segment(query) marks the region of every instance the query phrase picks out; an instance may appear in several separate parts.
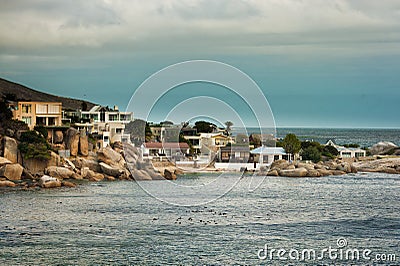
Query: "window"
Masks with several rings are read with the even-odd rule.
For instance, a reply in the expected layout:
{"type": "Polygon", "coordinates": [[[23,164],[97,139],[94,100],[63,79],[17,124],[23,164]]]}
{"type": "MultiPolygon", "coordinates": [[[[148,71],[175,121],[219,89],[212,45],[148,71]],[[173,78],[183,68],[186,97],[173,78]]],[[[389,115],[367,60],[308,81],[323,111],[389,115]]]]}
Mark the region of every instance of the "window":
{"type": "Polygon", "coordinates": [[[49,117],[48,120],[48,125],[51,126],[55,126],[56,124],[56,118],[54,117],[49,117]]]}
{"type": "Polygon", "coordinates": [[[27,125],[31,125],[32,123],[32,118],[30,117],[22,117],[22,121],[26,123],[27,125]]]}
{"type": "Polygon", "coordinates": [[[355,155],[355,157],[364,157],[364,152],[356,152],[355,155]]]}
{"type": "Polygon", "coordinates": [[[118,115],[112,114],[110,114],[109,117],[109,121],[118,121],[118,115]]]}
{"type": "Polygon", "coordinates": [[[351,152],[342,152],[342,157],[345,158],[350,158],[351,156],[351,152]]]}
{"type": "Polygon", "coordinates": [[[58,114],[60,112],[59,105],[51,104],[49,104],[48,107],[48,113],[51,114],[58,114]]]}
{"type": "Polygon", "coordinates": [[[47,105],[45,104],[37,104],[36,107],[36,113],[39,114],[46,114],[47,112],[47,105]]]}
{"type": "Polygon", "coordinates": [[[121,134],[122,133],[122,129],[121,128],[117,128],[116,131],[117,134],[121,134]]]}
{"type": "Polygon", "coordinates": [[[235,158],[240,158],[241,154],[240,152],[235,152],[235,158]]]}
{"type": "Polygon", "coordinates": [[[36,117],[36,125],[46,125],[46,118],[44,117],[36,117]]]}
{"type": "Polygon", "coordinates": [[[31,104],[22,104],[22,113],[31,113],[31,104]]]}

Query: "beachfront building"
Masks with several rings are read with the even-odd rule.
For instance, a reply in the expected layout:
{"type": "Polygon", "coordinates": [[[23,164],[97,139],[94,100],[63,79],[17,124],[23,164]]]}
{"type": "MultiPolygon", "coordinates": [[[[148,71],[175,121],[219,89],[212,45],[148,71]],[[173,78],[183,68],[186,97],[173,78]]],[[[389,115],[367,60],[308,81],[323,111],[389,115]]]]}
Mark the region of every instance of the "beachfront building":
{"type": "Polygon", "coordinates": [[[88,111],[79,111],[79,114],[81,122],[79,123],[75,123],[73,126],[82,132],[86,134],[90,134],[98,140],[96,144],[97,148],[105,147],[117,141],[126,142],[130,143],[130,135],[124,133],[125,129],[125,125],[130,122],[134,120],[133,112],[120,112],[117,106],[112,109],[107,107],[96,105],[88,111]]]}
{"type": "Polygon", "coordinates": [[[339,154],[338,156],[341,158],[353,158],[366,157],[366,150],[360,148],[352,147],[347,147],[335,144],[332,140],[328,140],[328,142],[324,145],[327,146],[332,146],[336,148],[338,150],[339,154]]]}
{"type": "Polygon", "coordinates": [[[286,151],[281,147],[271,147],[261,146],[257,148],[250,151],[251,154],[255,156],[254,160],[260,164],[271,164],[273,161],[278,160],[290,160],[292,159],[290,155],[286,153],[286,151]]]}
{"type": "Polygon", "coordinates": [[[187,143],[171,142],[163,142],[165,143],[157,142],[148,142],[142,144],[141,149],[142,154],[143,158],[156,159],[162,157],[167,157],[171,159],[178,160],[185,158],[185,156],[189,154],[190,148],[187,143]]]}
{"type": "Polygon", "coordinates": [[[19,120],[25,122],[31,130],[37,125],[48,126],[46,127],[55,126],[62,126],[62,102],[44,102],[22,101],[10,104],[13,115],[13,119],[19,120]]]}
{"type": "Polygon", "coordinates": [[[250,152],[249,146],[245,146],[241,145],[240,146],[232,145],[234,146],[229,146],[221,147],[218,153],[217,154],[217,162],[226,163],[251,163],[254,161],[254,157],[250,152]]]}
{"type": "Polygon", "coordinates": [[[152,134],[154,140],[160,142],[176,142],[179,140],[179,136],[181,128],[181,125],[176,125],[167,123],[165,124],[151,124],[150,127],[152,134]]]}

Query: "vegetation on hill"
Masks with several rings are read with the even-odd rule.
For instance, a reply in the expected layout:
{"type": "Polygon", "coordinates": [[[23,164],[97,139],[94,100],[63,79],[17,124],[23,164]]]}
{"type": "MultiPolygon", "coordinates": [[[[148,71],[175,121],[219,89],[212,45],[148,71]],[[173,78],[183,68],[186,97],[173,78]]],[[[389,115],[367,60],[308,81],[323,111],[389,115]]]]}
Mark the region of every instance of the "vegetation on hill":
{"type": "Polygon", "coordinates": [[[194,128],[196,128],[198,133],[212,133],[217,126],[214,124],[210,122],[204,121],[196,121],[195,124],[194,128]]]}
{"type": "Polygon", "coordinates": [[[0,78],[0,97],[4,97],[7,95],[12,94],[16,95],[14,101],[39,101],[46,102],[44,101],[53,102],[61,102],[65,109],[75,110],[79,109],[83,107],[90,108],[94,106],[94,104],[90,102],[86,101],[69,98],[65,97],[61,97],[38,91],[29,88],[20,84],[16,83],[0,78]]]}
{"type": "Polygon", "coordinates": [[[16,137],[17,132],[21,130],[28,130],[28,127],[24,122],[12,119],[12,113],[10,109],[9,109],[7,105],[7,101],[13,98],[15,96],[12,94],[8,94],[3,96],[0,102],[0,134],[2,135],[6,135],[12,137],[16,137]]]}

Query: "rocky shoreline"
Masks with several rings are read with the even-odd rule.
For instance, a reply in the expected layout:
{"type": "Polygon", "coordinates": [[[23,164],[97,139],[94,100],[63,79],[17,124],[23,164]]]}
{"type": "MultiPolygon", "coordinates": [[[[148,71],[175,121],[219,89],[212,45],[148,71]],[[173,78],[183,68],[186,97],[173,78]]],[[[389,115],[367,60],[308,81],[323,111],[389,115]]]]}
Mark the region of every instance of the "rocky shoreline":
{"type": "MultiPolygon", "coordinates": [[[[159,162],[141,161],[139,149],[128,144],[114,143],[113,147],[108,146],[93,152],[87,150],[87,141],[75,131],[71,130],[67,135],[64,145],[72,150],[74,155],[68,159],[61,157],[52,151],[50,160],[45,162],[33,159],[24,160],[18,149],[16,140],[9,137],[3,137],[1,141],[0,174],[0,187],[16,187],[24,189],[56,188],[61,187],[74,187],[78,184],[87,181],[93,182],[123,180],[173,180],[185,172],[168,162],[159,162]]],[[[275,161],[270,168],[262,168],[255,174],[269,176],[296,177],[318,177],[338,175],[361,172],[378,172],[390,174],[400,174],[400,157],[393,157],[385,158],[377,157],[367,157],[360,160],[350,159],[338,159],[325,162],[314,163],[297,161],[292,163],[284,160],[275,161]]]]}

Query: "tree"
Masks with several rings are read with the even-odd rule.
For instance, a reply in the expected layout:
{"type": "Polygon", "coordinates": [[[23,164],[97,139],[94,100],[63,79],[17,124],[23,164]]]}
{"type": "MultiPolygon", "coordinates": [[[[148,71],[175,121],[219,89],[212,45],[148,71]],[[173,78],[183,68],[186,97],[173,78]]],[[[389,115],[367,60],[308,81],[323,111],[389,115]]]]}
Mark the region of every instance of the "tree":
{"type": "Polygon", "coordinates": [[[227,133],[228,136],[230,136],[231,130],[232,125],[233,127],[233,122],[229,121],[227,121],[224,123],[226,127],[225,129],[227,133]]]}
{"type": "Polygon", "coordinates": [[[198,133],[212,133],[216,127],[216,125],[210,122],[204,121],[197,121],[196,123],[195,121],[195,126],[194,126],[197,130],[198,133]]]}
{"type": "Polygon", "coordinates": [[[299,152],[301,148],[301,143],[300,141],[295,134],[287,134],[285,138],[283,139],[282,144],[283,147],[288,154],[293,154],[293,155],[299,152]]]}
{"type": "Polygon", "coordinates": [[[321,159],[321,153],[318,149],[318,148],[314,146],[310,146],[308,147],[302,151],[302,156],[303,160],[310,160],[314,162],[315,163],[319,162],[321,159]]]}

